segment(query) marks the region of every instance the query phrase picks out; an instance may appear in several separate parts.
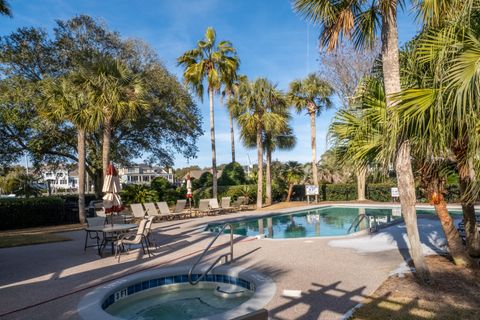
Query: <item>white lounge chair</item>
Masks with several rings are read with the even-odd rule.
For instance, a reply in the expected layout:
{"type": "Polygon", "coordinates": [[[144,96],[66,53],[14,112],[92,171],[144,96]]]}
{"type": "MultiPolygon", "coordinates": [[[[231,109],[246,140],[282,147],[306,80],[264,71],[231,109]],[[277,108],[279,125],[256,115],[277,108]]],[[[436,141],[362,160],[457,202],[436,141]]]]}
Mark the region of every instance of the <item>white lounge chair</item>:
{"type": "Polygon", "coordinates": [[[209,202],[210,209],[213,210],[217,210],[219,214],[225,213],[226,211],[226,210],[220,207],[217,198],[211,198],[209,202]]]}
{"type": "Polygon", "coordinates": [[[155,206],[155,204],[153,203],[144,203],[145,211],[148,216],[148,217],[152,217],[161,219],[162,217],[159,213],[159,212],[155,206]]]}
{"type": "Polygon", "coordinates": [[[165,202],[157,202],[157,208],[158,206],[160,212],[160,216],[162,216],[167,219],[171,219],[184,217],[186,213],[181,213],[183,212],[177,213],[172,213],[169,208],[167,203],[165,202]]]}
{"type": "MultiPolygon", "coordinates": [[[[213,199],[201,199],[199,203],[198,211],[197,212],[201,213],[203,215],[216,215],[218,214],[220,210],[211,207],[211,200],[213,199]]],[[[218,200],[217,203],[218,205],[218,200]]]]}
{"type": "Polygon", "coordinates": [[[132,212],[133,216],[138,219],[139,218],[143,219],[145,216],[146,215],[144,210],[142,204],[136,203],[138,204],[132,204],[130,205],[132,212]]]}
{"type": "Polygon", "coordinates": [[[229,212],[231,212],[235,210],[235,207],[231,206],[231,197],[222,197],[221,202],[221,208],[229,212]]]}

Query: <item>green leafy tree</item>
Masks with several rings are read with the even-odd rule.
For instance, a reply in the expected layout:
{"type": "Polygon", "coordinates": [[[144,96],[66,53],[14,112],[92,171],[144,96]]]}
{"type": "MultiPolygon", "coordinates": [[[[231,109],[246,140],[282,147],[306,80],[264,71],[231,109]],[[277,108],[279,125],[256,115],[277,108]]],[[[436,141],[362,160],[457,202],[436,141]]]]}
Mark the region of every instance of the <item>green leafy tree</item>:
{"type": "MultiPolygon", "coordinates": [[[[164,67],[159,58],[149,46],[140,40],[122,40],[118,34],[109,30],[102,24],[87,16],[79,16],[63,21],[57,21],[53,33],[34,28],[21,28],[10,34],[0,38],[0,163],[7,165],[13,163],[26,152],[36,165],[44,163],[77,162],[77,132],[62,122],[47,121],[40,115],[37,106],[42,104],[41,80],[45,78],[55,78],[90,66],[99,55],[105,55],[119,59],[137,76],[141,78],[144,86],[144,99],[149,107],[136,115],[134,119],[126,117],[115,123],[111,137],[110,155],[113,161],[126,166],[132,159],[148,154],[148,160],[165,165],[173,165],[175,152],[189,158],[194,157],[197,151],[196,140],[202,134],[200,111],[185,87],[164,67]]],[[[101,190],[102,168],[102,134],[99,127],[96,131],[86,132],[86,171],[95,183],[97,192],[101,190]]]]}
{"type": "Polygon", "coordinates": [[[313,183],[317,186],[319,185],[317,169],[317,157],[316,153],[317,148],[316,141],[316,117],[320,116],[321,112],[326,110],[331,107],[332,104],[330,99],[334,92],[329,83],[321,79],[316,74],[311,74],[302,80],[296,80],[290,83],[290,87],[287,95],[290,105],[291,103],[299,114],[305,110],[310,117],[312,160],[312,169],[313,183]]]}
{"type": "Polygon", "coordinates": [[[228,164],[223,168],[222,174],[218,182],[219,185],[224,186],[242,185],[246,183],[246,180],[245,173],[242,166],[238,163],[237,162],[233,162],[228,164]]]}
{"type": "Polygon", "coordinates": [[[198,180],[195,180],[195,188],[203,188],[208,187],[212,185],[213,177],[212,173],[208,172],[204,172],[199,178],[198,180]]]}
{"type": "Polygon", "coordinates": [[[40,188],[36,186],[36,181],[34,175],[26,173],[24,167],[15,167],[9,170],[5,176],[0,177],[0,189],[2,193],[9,194],[14,194],[17,196],[22,196],[27,198],[31,197],[35,197],[40,196],[41,192],[40,188]]]}
{"type": "MultiPolygon", "coordinates": [[[[293,4],[294,10],[320,27],[320,43],[329,50],[335,49],[339,41],[344,37],[351,38],[357,48],[372,47],[379,30],[381,37],[381,50],[383,77],[387,107],[392,110],[395,105],[393,95],[401,91],[398,39],[397,16],[397,7],[405,2],[398,0],[376,0],[369,2],[361,0],[348,1],[314,0],[295,0],[293,4]]],[[[416,201],[415,192],[415,186],[410,155],[410,140],[401,141],[399,137],[395,154],[396,158],[395,164],[402,211],[406,226],[411,249],[411,253],[419,278],[425,282],[429,282],[429,272],[422,251],[418,230],[415,205],[416,201]]]]}
{"type": "Polygon", "coordinates": [[[217,174],[216,155],[215,134],[214,111],[214,94],[221,92],[222,85],[229,85],[236,79],[236,75],[240,62],[232,45],[229,41],[221,41],[217,42],[215,30],[210,26],[206,31],[204,40],[198,41],[197,47],[184,53],[182,56],[177,59],[179,65],[184,66],[184,80],[195,92],[203,100],[204,88],[204,83],[206,82],[210,105],[210,134],[212,150],[212,169],[213,179],[212,183],[213,197],[217,197],[217,174]]]}

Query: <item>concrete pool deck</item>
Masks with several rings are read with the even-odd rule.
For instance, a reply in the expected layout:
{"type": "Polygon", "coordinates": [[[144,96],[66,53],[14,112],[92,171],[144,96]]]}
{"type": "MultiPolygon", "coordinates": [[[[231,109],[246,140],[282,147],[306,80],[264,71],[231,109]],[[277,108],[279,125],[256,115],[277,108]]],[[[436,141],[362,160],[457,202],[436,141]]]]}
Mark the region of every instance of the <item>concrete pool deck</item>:
{"type": "MultiPolygon", "coordinates": [[[[85,294],[97,286],[141,270],[191,264],[213,237],[210,233],[203,232],[205,225],[210,222],[232,220],[238,218],[269,215],[268,211],[252,211],[203,218],[171,221],[154,224],[154,237],[159,246],[153,258],[143,257],[138,250],[132,250],[129,255],[123,255],[120,264],[111,256],[99,258],[94,247],[83,253],[84,230],[64,233],[73,241],[0,249],[0,319],[78,319],[77,304],[85,294]]],[[[235,260],[233,265],[245,268],[251,268],[274,279],[277,289],[274,297],[267,306],[271,319],[337,319],[371,293],[388,277],[389,273],[400,265],[408,255],[407,249],[395,249],[376,252],[363,252],[350,248],[339,248],[328,245],[332,239],[314,238],[290,240],[272,240],[236,237],[234,249],[235,260]],[[283,290],[301,290],[301,297],[283,297],[283,290]]],[[[207,261],[216,258],[218,254],[228,251],[228,236],[221,236],[216,246],[207,257],[207,261]]],[[[309,206],[278,210],[274,212],[292,212],[307,208],[311,209],[319,206],[309,206]]],[[[376,205],[369,203],[361,203],[366,206],[376,205]]]]}

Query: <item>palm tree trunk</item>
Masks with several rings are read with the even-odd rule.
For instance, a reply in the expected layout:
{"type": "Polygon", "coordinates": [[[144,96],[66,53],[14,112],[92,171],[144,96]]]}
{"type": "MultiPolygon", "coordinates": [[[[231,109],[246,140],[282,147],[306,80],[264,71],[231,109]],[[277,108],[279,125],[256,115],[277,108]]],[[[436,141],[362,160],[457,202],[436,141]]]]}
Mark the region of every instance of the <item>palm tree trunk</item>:
{"type": "Polygon", "coordinates": [[[257,209],[262,208],[263,196],[263,154],[262,133],[262,129],[260,125],[257,125],[256,141],[257,147],[257,155],[258,167],[257,188],[257,209]]]}
{"type": "MultiPolygon", "coordinates": [[[[404,141],[400,146],[397,154],[396,165],[396,169],[400,199],[402,212],[406,226],[408,238],[410,243],[411,255],[417,272],[416,273],[424,283],[428,283],[430,279],[429,271],[426,264],[423,254],[419,236],[415,204],[416,204],[415,187],[410,156],[410,145],[408,141],[404,141]]],[[[401,89],[399,66],[398,38],[397,21],[397,0],[390,0],[387,7],[382,13],[382,28],[381,32],[383,75],[387,107],[391,108],[396,104],[391,98],[392,94],[398,93],[401,89]]]]}
{"type": "Polygon", "coordinates": [[[107,115],[103,125],[103,130],[102,151],[102,162],[103,178],[106,176],[109,163],[110,163],[110,154],[111,134],[112,130],[111,123],[111,117],[107,115]]]}
{"type": "Polygon", "coordinates": [[[288,190],[286,202],[290,202],[291,197],[293,190],[293,184],[291,184],[293,183],[289,184],[289,188],[288,190]]]}
{"type": "Polygon", "coordinates": [[[236,160],[235,159],[235,148],[234,131],[233,120],[233,116],[231,112],[229,112],[230,130],[231,146],[232,158],[232,162],[233,164],[236,160]]]}
{"type": "Polygon", "coordinates": [[[315,118],[316,114],[315,110],[310,110],[309,112],[310,116],[311,134],[311,138],[312,160],[312,176],[314,185],[318,187],[319,183],[318,182],[317,157],[316,156],[316,120],[315,118]]]}
{"type": "Polygon", "coordinates": [[[272,152],[270,147],[267,147],[266,150],[266,205],[269,206],[272,204],[272,200],[271,177],[271,160],[272,152]]]}
{"type": "Polygon", "coordinates": [[[212,151],[212,167],[213,183],[212,188],[213,198],[217,198],[217,176],[216,155],[215,134],[214,111],[214,95],[213,88],[209,88],[208,93],[209,91],[210,111],[210,131],[212,151]]]}
{"type": "Polygon", "coordinates": [[[365,191],[366,193],[366,178],[367,168],[364,166],[357,170],[357,200],[361,201],[366,200],[365,191]]]}
{"type": "Polygon", "coordinates": [[[414,181],[410,158],[410,146],[409,141],[404,141],[399,148],[397,155],[396,164],[397,180],[403,218],[405,222],[407,234],[409,240],[411,256],[415,265],[416,273],[423,282],[428,283],[430,279],[429,271],[424,258],[418,230],[415,204],[416,204],[415,186],[414,181]]]}
{"type": "Polygon", "coordinates": [[[467,250],[470,256],[475,257],[480,257],[480,239],[479,232],[477,228],[475,212],[474,203],[467,201],[463,199],[467,191],[468,187],[470,183],[470,176],[466,172],[466,170],[459,170],[460,172],[459,177],[460,191],[462,198],[462,208],[466,240],[467,250]]]}
{"type": "Polygon", "coordinates": [[[86,219],[85,206],[85,130],[79,128],[77,134],[77,142],[78,164],[78,197],[79,215],[79,219],[80,223],[84,224],[86,219]]]}
{"type": "MultiPolygon", "coordinates": [[[[465,250],[458,232],[454,225],[453,220],[448,211],[446,202],[442,197],[437,201],[432,201],[434,205],[436,212],[446,237],[450,255],[451,255],[456,265],[464,267],[473,267],[473,262],[471,258],[470,258],[465,250]]],[[[429,198],[432,199],[433,198],[430,194],[429,198]]]]}

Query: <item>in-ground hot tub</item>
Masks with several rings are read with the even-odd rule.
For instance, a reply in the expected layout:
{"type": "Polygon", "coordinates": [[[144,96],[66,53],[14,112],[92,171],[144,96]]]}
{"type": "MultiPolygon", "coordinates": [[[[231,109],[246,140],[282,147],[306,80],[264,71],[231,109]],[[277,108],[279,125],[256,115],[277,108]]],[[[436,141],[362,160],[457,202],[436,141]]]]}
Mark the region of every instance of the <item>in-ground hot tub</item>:
{"type": "MultiPolygon", "coordinates": [[[[276,287],[273,280],[252,270],[222,266],[216,268],[194,287],[188,283],[188,274],[189,268],[186,266],[151,270],[128,276],[96,289],[85,296],[78,305],[79,314],[84,319],[106,319],[110,320],[129,319],[135,320],[148,319],[173,319],[177,320],[188,319],[231,319],[262,308],[269,302],[275,293],[276,287]]],[[[200,272],[192,274],[193,281],[200,276],[200,272]]]]}

